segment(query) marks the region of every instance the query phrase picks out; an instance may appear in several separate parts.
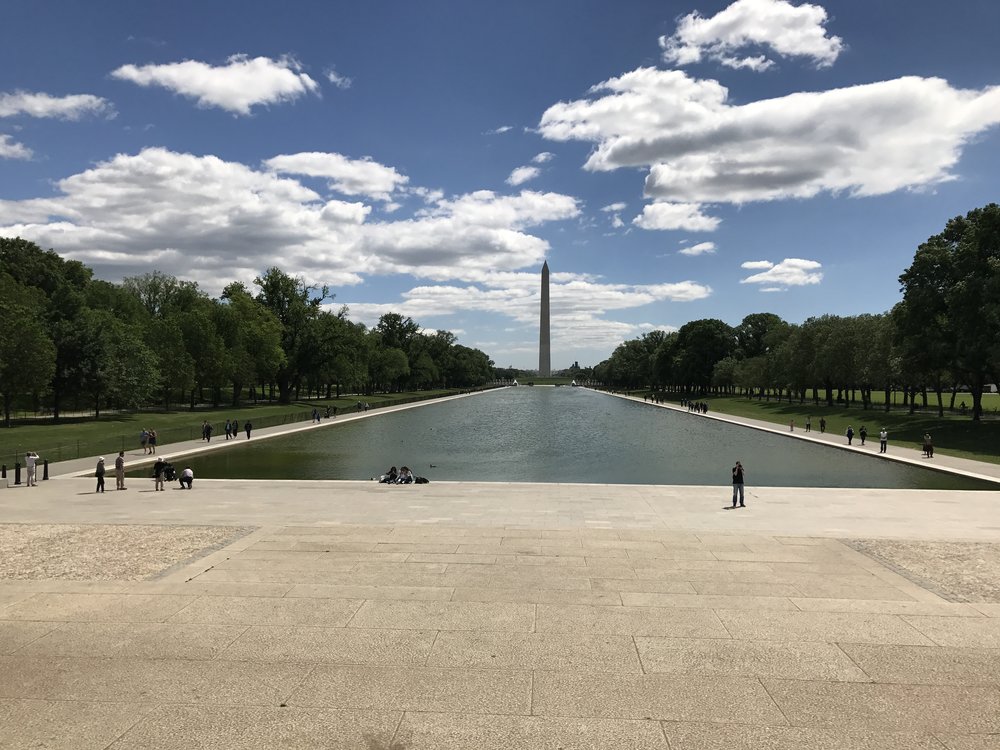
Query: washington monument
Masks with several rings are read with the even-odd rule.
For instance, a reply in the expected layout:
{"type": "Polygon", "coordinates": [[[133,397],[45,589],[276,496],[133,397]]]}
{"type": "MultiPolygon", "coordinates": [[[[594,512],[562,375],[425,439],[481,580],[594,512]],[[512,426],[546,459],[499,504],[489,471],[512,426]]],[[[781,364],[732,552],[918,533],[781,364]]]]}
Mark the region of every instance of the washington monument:
{"type": "Polygon", "coordinates": [[[551,377],[550,321],[549,282],[549,269],[546,260],[543,264],[541,275],[540,335],[539,340],[539,377],[551,377]]]}

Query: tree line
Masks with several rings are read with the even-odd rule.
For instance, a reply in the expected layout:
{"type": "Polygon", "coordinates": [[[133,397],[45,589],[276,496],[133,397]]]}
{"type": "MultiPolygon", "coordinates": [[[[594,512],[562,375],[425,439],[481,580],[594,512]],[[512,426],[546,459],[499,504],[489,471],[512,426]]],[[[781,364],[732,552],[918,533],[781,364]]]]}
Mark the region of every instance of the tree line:
{"type": "Polygon", "coordinates": [[[493,363],[484,352],[460,345],[450,331],[425,332],[412,318],[386,313],[372,329],[349,320],[344,305],[335,311],[324,305],[334,299],[327,287],[313,287],[273,266],[258,276],[251,289],[239,281],[228,284],[216,300],[199,289],[198,284],[155,271],[127,278],[119,285],[94,278],[91,268],[20,238],[0,238],[0,387],[5,425],[15,407],[50,410],[55,419],[67,409],[132,409],[153,405],[197,404],[206,399],[214,405],[266,398],[288,403],[304,394],[330,398],[346,392],[367,394],[433,388],[462,388],[483,385],[494,378],[493,363]]]}
{"type": "Polygon", "coordinates": [[[894,391],[901,391],[912,410],[916,394],[936,393],[938,413],[943,414],[943,394],[950,391],[952,408],[957,389],[968,389],[971,399],[971,418],[978,421],[982,414],[982,395],[987,385],[1000,383],[1000,205],[991,204],[948,221],[944,231],[919,245],[911,265],[899,276],[903,299],[888,312],[844,317],[824,314],[793,325],[770,313],[749,314],[735,327],[716,319],[694,320],[674,332],[654,331],[619,345],[610,358],[595,366],[589,376],[612,387],[665,389],[692,394],[731,393],[805,400],[809,391],[816,402],[822,397],[830,407],[837,401],[855,401],[858,396],[865,409],[872,405],[872,392],[884,391],[887,411],[894,391]]]}

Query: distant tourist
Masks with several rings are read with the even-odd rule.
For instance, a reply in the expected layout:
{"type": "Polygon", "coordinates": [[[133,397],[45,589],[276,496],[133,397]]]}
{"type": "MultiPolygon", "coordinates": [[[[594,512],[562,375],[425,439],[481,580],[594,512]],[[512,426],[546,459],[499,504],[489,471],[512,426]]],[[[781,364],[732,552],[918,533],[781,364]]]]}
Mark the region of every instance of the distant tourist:
{"type": "Polygon", "coordinates": [[[398,476],[397,468],[393,465],[388,471],[380,476],[379,481],[381,483],[395,483],[398,476]]]}
{"type": "Polygon", "coordinates": [[[225,425],[225,435],[227,442],[232,436],[233,430],[233,426],[231,421],[227,418],[225,425]]]}
{"type": "Polygon", "coordinates": [[[929,458],[933,456],[933,445],[931,436],[929,433],[925,433],[923,437],[923,452],[924,456],[929,458]]]}
{"type": "Polygon", "coordinates": [[[39,455],[33,451],[30,450],[25,453],[25,460],[27,479],[26,486],[30,487],[37,486],[36,479],[36,466],[39,459],[39,455]]]}
{"type": "Polygon", "coordinates": [[[858,433],[861,440],[861,445],[864,446],[868,434],[866,426],[862,425],[858,433]]]}
{"type": "Polygon", "coordinates": [[[147,429],[143,428],[140,434],[140,443],[143,450],[144,454],[148,453],[148,446],[149,432],[147,429]]]}
{"type": "Polygon", "coordinates": [[[411,470],[406,466],[402,466],[399,471],[399,474],[396,480],[396,484],[409,484],[414,482],[414,476],[411,470]]]}
{"type": "Polygon", "coordinates": [[[164,490],[164,473],[167,465],[162,457],[158,457],[157,461],[153,464],[154,491],[160,491],[164,490]]]}
{"type": "Polygon", "coordinates": [[[251,436],[252,424],[249,420],[245,422],[244,427],[247,439],[249,440],[251,436]]]}
{"type": "Polygon", "coordinates": [[[206,422],[205,429],[205,437],[206,441],[210,442],[212,434],[214,429],[211,423],[206,422]]]}
{"type": "Polygon", "coordinates": [[[880,453],[887,453],[887,441],[888,435],[887,430],[883,427],[879,433],[880,445],[880,453]]]}
{"type": "Polygon", "coordinates": [[[149,450],[150,454],[156,454],[156,447],[158,438],[156,430],[150,430],[148,438],[149,450]]]}
{"type": "Polygon", "coordinates": [[[125,466],[124,451],[120,451],[115,461],[116,490],[124,490],[128,488],[125,485],[125,466]]]}
{"type": "Polygon", "coordinates": [[[735,465],[732,469],[732,481],[733,489],[732,504],[731,508],[745,507],[744,498],[744,470],[740,461],[737,461],[735,465]],[[737,499],[740,501],[737,506],[737,499]]]}
{"type": "Polygon", "coordinates": [[[807,416],[807,418],[805,424],[805,431],[807,432],[811,432],[811,416],[807,416]]]}
{"type": "Polygon", "coordinates": [[[105,490],[104,478],[106,473],[105,466],[105,461],[104,457],[99,457],[97,464],[95,474],[97,481],[95,492],[103,493],[105,490]]]}
{"type": "Polygon", "coordinates": [[[179,480],[181,487],[190,490],[193,484],[194,476],[192,469],[187,465],[181,473],[179,480]]]}
{"type": "Polygon", "coordinates": [[[854,433],[853,427],[849,425],[846,431],[846,435],[848,443],[848,445],[852,445],[854,433]]]}
{"type": "Polygon", "coordinates": [[[821,434],[825,433],[826,427],[826,422],[825,418],[821,417],[819,424],[821,434]]]}
{"type": "Polygon", "coordinates": [[[790,431],[793,432],[794,432],[794,419],[790,420],[790,431]]]}

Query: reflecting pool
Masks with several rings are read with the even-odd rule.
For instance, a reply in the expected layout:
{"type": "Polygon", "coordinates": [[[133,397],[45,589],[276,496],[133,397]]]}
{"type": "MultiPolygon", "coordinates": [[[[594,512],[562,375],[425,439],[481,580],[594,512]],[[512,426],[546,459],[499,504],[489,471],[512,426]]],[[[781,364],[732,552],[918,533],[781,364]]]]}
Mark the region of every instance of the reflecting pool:
{"type": "Polygon", "coordinates": [[[515,387],[381,415],[278,438],[242,443],[237,447],[188,459],[199,478],[302,479],[370,479],[392,466],[408,465],[416,475],[440,480],[701,485],[727,484],[734,461],[742,461],[748,486],[996,489],[998,485],[879,459],[633,401],[579,388],[515,387]]]}

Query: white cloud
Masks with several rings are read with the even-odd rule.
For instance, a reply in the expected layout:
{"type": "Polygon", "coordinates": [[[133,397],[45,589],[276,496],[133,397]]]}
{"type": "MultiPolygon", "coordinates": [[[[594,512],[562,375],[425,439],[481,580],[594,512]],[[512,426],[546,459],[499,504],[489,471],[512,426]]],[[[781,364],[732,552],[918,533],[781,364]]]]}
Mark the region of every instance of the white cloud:
{"type": "Polygon", "coordinates": [[[437,281],[477,282],[498,272],[540,265],[550,248],[546,241],[529,233],[531,227],[578,216],[580,209],[572,196],[526,191],[510,197],[483,191],[436,200],[409,219],[372,221],[372,207],[361,201],[327,200],[295,179],[215,157],[179,153],[152,147],[134,155],[122,154],[58,182],[56,197],[0,202],[0,236],[22,236],[93,267],[98,277],[115,280],[156,268],[200,283],[210,294],[232,279],[249,282],[264,268],[275,265],[310,282],[343,286],[361,282],[363,274],[405,274],[437,281]]]}
{"type": "Polygon", "coordinates": [[[391,194],[406,184],[409,178],[400,174],[393,168],[377,163],[370,158],[352,159],[336,153],[314,152],[305,152],[296,154],[280,155],[264,161],[266,168],[278,173],[327,178],[332,190],[351,196],[360,195],[388,202],[391,194]]]}
{"type": "Polygon", "coordinates": [[[623,202],[617,202],[605,206],[601,208],[601,211],[608,212],[619,212],[623,210],[627,207],[627,204],[623,202]]]}
{"type": "Polygon", "coordinates": [[[689,256],[697,256],[705,254],[714,254],[716,250],[716,245],[712,242],[704,242],[680,249],[677,253],[689,256]]]}
{"type": "Polygon", "coordinates": [[[639,166],[651,167],[644,186],[648,197],[679,203],[735,203],[811,197],[825,191],[867,197],[954,180],[951,170],[961,157],[963,146],[979,133],[1000,123],[1000,86],[974,90],[954,89],[943,79],[911,77],[814,93],[801,93],[738,105],[728,103],[728,91],[717,82],[691,79],[683,72],[642,68],[593,86],[594,98],[555,104],[543,114],[539,131],[552,140],[588,140],[597,144],[585,165],[588,170],[603,171],[639,166]]]}
{"type": "Polygon", "coordinates": [[[344,89],[350,88],[352,84],[352,79],[349,77],[341,75],[335,70],[331,68],[325,72],[325,76],[329,82],[339,88],[344,89]]]}
{"type": "Polygon", "coordinates": [[[696,11],[679,19],[677,31],[670,37],[663,36],[659,40],[665,63],[684,65],[699,62],[706,58],[732,68],[748,68],[752,70],[767,70],[774,62],[763,55],[739,57],[740,51],[749,48],[768,48],[782,57],[803,57],[811,59],[820,67],[831,66],[845,46],[838,36],[828,36],[825,27],[828,17],[824,7],[807,3],[796,6],[785,0],[737,0],[711,18],[704,18],[696,11]]]}
{"type": "Polygon", "coordinates": [[[511,131],[513,128],[513,126],[507,125],[503,125],[491,130],[485,132],[486,135],[497,135],[505,133],[511,131]]]}
{"type": "Polygon", "coordinates": [[[702,213],[702,206],[698,204],[682,203],[658,202],[644,206],[642,214],[634,218],[632,223],[644,229],[655,230],[714,231],[720,222],[718,218],[708,216],[702,213]]]}
{"type": "Polygon", "coordinates": [[[545,163],[550,161],[554,158],[554,154],[550,152],[542,152],[537,154],[531,159],[532,163],[540,164],[545,163]]]}
{"type": "Polygon", "coordinates": [[[512,171],[506,180],[506,183],[515,186],[519,185],[536,178],[540,174],[540,170],[536,167],[528,166],[521,166],[512,171]]]}
{"type": "Polygon", "coordinates": [[[776,264],[766,261],[752,261],[741,264],[742,268],[750,270],[761,269],[767,269],[740,280],[745,284],[767,284],[761,291],[779,291],[788,286],[802,286],[819,284],[824,276],[819,270],[822,266],[816,261],[793,258],[787,258],[776,264]]]}
{"type": "Polygon", "coordinates": [[[0,158],[23,159],[29,159],[32,155],[32,150],[20,143],[13,141],[9,135],[4,134],[0,134],[0,158]]]}
{"type": "Polygon", "coordinates": [[[228,57],[226,65],[214,66],[199,61],[189,60],[177,63],[121,66],[110,74],[114,77],[144,86],[160,86],[183,96],[194,99],[203,107],[217,107],[242,115],[249,115],[253,106],[292,101],[308,93],[318,93],[320,87],[311,77],[301,72],[301,65],[291,57],[282,57],[277,60],[265,57],[253,58],[241,54],[228,57]]]}
{"type": "Polygon", "coordinates": [[[103,115],[113,116],[115,110],[107,100],[93,95],[84,94],[55,97],[45,93],[37,92],[16,91],[11,93],[0,93],[0,117],[10,117],[21,115],[39,118],[55,118],[69,120],[77,120],[86,115],[103,115]]]}
{"type": "Polygon", "coordinates": [[[787,291],[787,288],[781,287],[763,287],[758,290],[763,293],[772,293],[783,292],[787,291]]]}
{"type": "Polygon", "coordinates": [[[625,222],[621,218],[619,214],[613,214],[611,221],[612,227],[617,229],[625,226],[625,222]]]}

